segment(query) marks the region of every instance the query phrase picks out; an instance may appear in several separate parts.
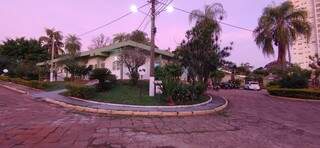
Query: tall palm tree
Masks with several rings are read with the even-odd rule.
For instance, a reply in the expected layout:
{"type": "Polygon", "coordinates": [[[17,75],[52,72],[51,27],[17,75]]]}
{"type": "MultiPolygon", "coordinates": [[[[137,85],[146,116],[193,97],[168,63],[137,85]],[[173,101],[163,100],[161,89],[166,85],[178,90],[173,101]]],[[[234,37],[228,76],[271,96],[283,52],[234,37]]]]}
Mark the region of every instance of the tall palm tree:
{"type": "Polygon", "coordinates": [[[217,39],[217,35],[221,32],[221,27],[219,23],[219,21],[223,20],[226,14],[222,4],[218,3],[214,3],[211,5],[205,5],[204,10],[205,11],[199,10],[195,10],[191,11],[190,15],[189,16],[189,22],[191,23],[194,21],[196,21],[196,23],[208,21],[214,24],[215,24],[216,33],[216,37],[217,39]]]}
{"type": "Polygon", "coordinates": [[[75,35],[68,35],[65,41],[65,48],[70,55],[75,56],[78,52],[79,54],[82,45],[80,41],[81,39],[79,38],[75,35]]]}
{"type": "Polygon", "coordinates": [[[56,31],[53,27],[52,29],[45,29],[46,35],[39,38],[39,40],[44,48],[48,49],[49,54],[51,55],[52,45],[52,41],[54,37],[54,54],[55,58],[59,56],[60,55],[65,53],[63,49],[64,45],[62,39],[63,41],[63,37],[61,32],[60,31],[56,31]]]}
{"type": "MultiPolygon", "coordinates": [[[[299,35],[303,35],[308,41],[311,35],[311,26],[307,20],[307,11],[299,9],[295,9],[292,2],[287,1],[278,6],[269,6],[265,8],[263,14],[259,19],[258,26],[254,31],[255,41],[257,45],[261,48],[263,53],[268,56],[270,55],[274,55],[274,49],[273,45],[276,45],[278,48],[278,58],[277,62],[282,65],[283,69],[286,65],[286,56],[288,52],[290,55],[290,45],[296,40],[299,35]]],[[[289,54],[289,61],[291,58],[289,54]]]]}

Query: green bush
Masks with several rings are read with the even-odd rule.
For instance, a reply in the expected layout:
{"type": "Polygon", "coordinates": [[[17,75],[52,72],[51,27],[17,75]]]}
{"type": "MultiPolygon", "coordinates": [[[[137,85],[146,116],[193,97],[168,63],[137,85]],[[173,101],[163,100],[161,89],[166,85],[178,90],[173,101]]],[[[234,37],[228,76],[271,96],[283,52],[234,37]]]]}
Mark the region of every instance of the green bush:
{"type": "Polygon", "coordinates": [[[26,80],[19,78],[12,78],[4,76],[0,76],[0,80],[5,81],[11,82],[22,85],[38,89],[45,89],[51,87],[49,83],[48,82],[44,82],[35,80],[26,80]]]}
{"type": "Polygon", "coordinates": [[[66,85],[66,87],[67,90],[66,95],[70,96],[75,97],[86,99],[90,99],[94,97],[96,93],[96,92],[95,88],[88,86],[76,84],[70,84],[66,85]]]}
{"type": "Polygon", "coordinates": [[[292,67],[288,69],[281,75],[281,79],[279,80],[279,84],[281,88],[294,88],[296,89],[307,88],[308,86],[309,79],[311,75],[311,72],[307,70],[304,70],[299,67],[295,66],[292,67]]]}
{"type": "Polygon", "coordinates": [[[290,97],[294,98],[307,99],[320,100],[320,90],[304,89],[294,89],[276,88],[269,88],[267,89],[270,95],[280,96],[285,97],[290,97]]]}
{"type": "Polygon", "coordinates": [[[112,74],[110,70],[105,68],[96,68],[98,69],[94,69],[91,74],[90,77],[91,80],[97,79],[100,82],[96,85],[96,89],[99,91],[103,91],[108,90],[112,88],[116,82],[116,76],[112,74]]]}

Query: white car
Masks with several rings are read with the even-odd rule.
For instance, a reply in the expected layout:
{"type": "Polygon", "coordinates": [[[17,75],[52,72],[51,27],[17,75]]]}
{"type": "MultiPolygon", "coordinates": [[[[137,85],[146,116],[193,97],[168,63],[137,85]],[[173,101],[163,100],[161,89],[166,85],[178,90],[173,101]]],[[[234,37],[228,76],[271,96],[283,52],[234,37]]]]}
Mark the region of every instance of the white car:
{"type": "Polygon", "coordinates": [[[261,90],[261,88],[258,82],[247,82],[249,83],[245,84],[244,88],[248,90],[261,90]]]}

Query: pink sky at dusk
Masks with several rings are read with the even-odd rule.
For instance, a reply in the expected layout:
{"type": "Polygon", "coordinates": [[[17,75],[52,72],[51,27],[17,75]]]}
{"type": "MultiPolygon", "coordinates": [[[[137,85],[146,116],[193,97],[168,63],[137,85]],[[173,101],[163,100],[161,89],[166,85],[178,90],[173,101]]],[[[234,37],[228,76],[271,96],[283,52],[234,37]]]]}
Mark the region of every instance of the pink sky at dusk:
{"type": "MultiPolygon", "coordinates": [[[[135,4],[139,6],[145,4],[148,0],[0,0],[0,40],[2,41],[8,38],[23,37],[38,38],[44,34],[44,28],[55,28],[60,31],[65,35],[70,34],[80,34],[112,20],[120,16],[129,11],[130,5],[135,4]]],[[[270,4],[282,2],[284,0],[173,0],[173,6],[190,11],[194,9],[199,9],[203,10],[204,5],[216,2],[222,3],[227,13],[227,18],[223,21],[231,24],[244,27],[252,30],[256,27],[258,18],[261,14],[264,7],[270,4]]],[[[260,49],[255,45],[252,33],[247,31],[237,29],[222,25],[223,29],[222,36],[223,45],[227,45],[231,42],[234,42],[234,49],[229,59],[239,64],[247,61],[256,67],[263,66],[267,63],[275,59],[274,57],[268,58],[263,55],[260,49]]],[[[184,37],[185,32],[192,27],[188,19],[188,14],[176,10],[169,14],[164,12],[158,17],[156,22],[158,29],[156,43],[160,48],[165,49],[169,47],[174,50],[184,37]]],[[[86,50],[93,38],[102,33],[111,38],[113,34],[124,32],[129,32],[136,30],[144,17],[143,13],[136,13],[128,16],[120,21],[89,34],[81,37],[83,45],[82,50],[86,50]]],[[[150,33],[150,24],[144,32],[150,33]]],[[[148,12],[146,7],[143,11],[148,12]]]]}

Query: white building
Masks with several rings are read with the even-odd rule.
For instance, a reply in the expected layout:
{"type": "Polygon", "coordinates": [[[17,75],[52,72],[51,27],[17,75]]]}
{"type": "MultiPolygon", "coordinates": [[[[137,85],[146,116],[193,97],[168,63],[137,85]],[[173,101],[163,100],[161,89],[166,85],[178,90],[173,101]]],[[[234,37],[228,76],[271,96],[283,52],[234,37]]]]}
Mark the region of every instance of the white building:
{"type": "Polygon", "coordinates": [[[319,53],[319,47],[320,39],[319,41],[320,33],[320,0],[290,0],[296,8],[306,10],[308,13],[308,19],[312,26],[312,34],[309,42],[303,37],[298,37],[298,39],[293,43],[291,53],[292,63],[297,64],[301,67],[304,68],[308,69],[311,61],[310,62],[309,56],[314,56],[314,55],[319,53]]]}
{"type": "MultiPolygon", "coordinates": [[[[128,69],[125,64],[121,64],[119,56],[121,53],[122,49],[129,47],[139,49],[145,52],[147,56],[146,63],[139,68],[140,78],[145,80],[149,79],[150,75],[150,57],[148,56],[150,53],[150,46],[131,41],[124,41],[126,42],[116,43],[108,46],[104,48],[81,52],[78,58],[79,62],[87,66],[91,65],[94,69],[97,68],[106,68],[110,70],[112,74],[116,75],[117,79],[129,79],[129,73],[128,69]]],[[[155,49],[155,66],[162,65],[168,62],[173,57],[173,53],[163,50],[155,49]]],[[[57,73],[57,80],[60,81],[64,80],[65,77],[70,77],[70,74],[64,69],[64,65],[58,65],[56,69],[57,73]]],[[[65,58],[58,58],[53,61],[57,63],[65,58]]],[[[38,63],[39,66],[46,64],[47,63],[38,63]]],[[[127,48],[130,49],[132,48],[127,48]]]]}

